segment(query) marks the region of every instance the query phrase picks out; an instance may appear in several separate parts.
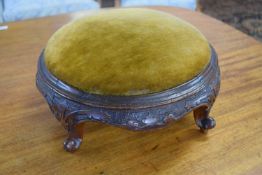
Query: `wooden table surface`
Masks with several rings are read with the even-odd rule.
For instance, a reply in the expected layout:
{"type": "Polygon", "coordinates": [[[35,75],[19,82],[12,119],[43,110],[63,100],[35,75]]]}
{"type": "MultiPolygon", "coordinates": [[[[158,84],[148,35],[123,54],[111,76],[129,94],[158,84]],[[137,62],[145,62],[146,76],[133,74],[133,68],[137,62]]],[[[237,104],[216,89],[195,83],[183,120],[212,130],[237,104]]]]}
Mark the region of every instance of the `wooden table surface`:
{"type": "Polygon", "coordinates": [[[221,22],[199,13],[177,8],[155,7],[155,8],[178,16],[188,21],[200,29],[217,50],[222,74],[221,91],[211,112],[217,122],[217,126],[206,135],[199,132],[194,123],[192,114],[185,118],[162,129],[136,132],[97,123],[87,123],[84,141],[79,151],[73,154],[63,151],[62,143],[68,134],[50,112],[46,103],[35,86],[35,75],[38,56],[52,33],[64,24],[82,15],[83,13],[65,15],[21,22],[9,23],[9,29],[5,31],[0,31],[0,175],[13,174],[48,174],[65,175],[69,174],[100,175],[135,175],[168,174],[173,175],[177,174],[196,175],[211,174],[232,175],[237,174],[262,175],[262,44],[221,22]]]}

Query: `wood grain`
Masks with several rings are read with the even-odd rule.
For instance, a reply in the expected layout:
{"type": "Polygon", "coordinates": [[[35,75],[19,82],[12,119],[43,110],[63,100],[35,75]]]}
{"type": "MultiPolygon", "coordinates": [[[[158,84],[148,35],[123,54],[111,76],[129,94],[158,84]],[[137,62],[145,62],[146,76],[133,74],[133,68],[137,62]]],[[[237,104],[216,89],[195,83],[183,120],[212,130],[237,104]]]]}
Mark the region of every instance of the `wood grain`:
{"type": "Polygon", "coordinates": [[[62,143],[67,133],[51,114],[45,101],[35,87],[35,75],[38,56],[52,33],[64,24],[83,14],[71,14],[13,23],[8,23],[9,29],[5,31],[0,31],[0,138],[0,174],[49,174],[65,175],[74,174],[135,175],[168,174],[172,175],[177,174],[199,174],[230,175],[241,174],[258,175],[262,174],[262,48],[262,44],[223,23],[199,13],[177,8],[157,7],[155,8],[176,15],[188,21],[200,29],[213,45],[218,53],[222,76],[222,81],[220,94],[211,113],[216,118],[217,126],[206,135],[199,132],[194,123],[192,114],[185,118],[162,129],[140,132],[135,132],[98,123],[87,123],[85,130],[85,138],[80,150],[73,154],[65,152],[62,147],[62,143]]]}

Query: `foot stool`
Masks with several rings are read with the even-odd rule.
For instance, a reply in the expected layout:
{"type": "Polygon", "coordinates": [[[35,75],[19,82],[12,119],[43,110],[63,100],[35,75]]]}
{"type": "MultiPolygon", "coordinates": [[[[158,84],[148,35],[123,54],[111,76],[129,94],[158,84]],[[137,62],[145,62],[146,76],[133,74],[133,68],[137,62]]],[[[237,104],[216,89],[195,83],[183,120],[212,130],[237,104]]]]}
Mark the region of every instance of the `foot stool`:
{"type": "Polygon", "coordinates": [[[88,121],[96,121],[136,130],[142,130],[164,126],[170,121],[180,119],[188,113],[193,111],[196,124],[204,133],[215,126],[215,120],[208,115],[219,91],[220,83],[220,74],[216,52],[203,35],[192,25],[172,15],[153,10],[136,8],[127,8],[125,9],[101,10],[67,24],[61,28],[51,37],[39,58],[36,85],[46,100],[52,112],[67,130],[69,135],[63,144],[66,151],[73,152],[79,148],[83,138],[83,131],[84,123],[88,121]]]}

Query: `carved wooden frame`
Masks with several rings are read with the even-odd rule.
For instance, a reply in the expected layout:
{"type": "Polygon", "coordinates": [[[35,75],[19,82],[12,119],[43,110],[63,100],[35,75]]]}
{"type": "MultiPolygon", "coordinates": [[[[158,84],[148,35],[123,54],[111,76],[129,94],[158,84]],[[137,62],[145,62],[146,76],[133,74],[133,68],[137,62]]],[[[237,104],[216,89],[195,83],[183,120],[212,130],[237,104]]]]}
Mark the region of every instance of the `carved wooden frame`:
{"type": "Polygon", "coordinates": [[[89,121],[97,121],[106,123],[112,125],[120,126],[135,130],[142,130],[162,126],[171,120],[178,120],[193,110],[196,124],[202,131],[206,131],[211,128],[215,127],[215,120],[211,117],[209,117],[209,113],[219,91],[220,83],[220,72],[216,53],[211,45],[211,58],[209,63],[203,71],[197,76],[191,80],[179,86],[161,92],[144,95],[124,96],[107,96],[91,94],[77,89],[59,80],[48,71],[45,65],[43,51],[40,56],[38,64],[38,71],[36,77],[36,85],[46,100],[52,112],[68,131],[69,137],[65,140],[64,145],[65,150],[72,152],[79,148],[83,138],[83,130],[84,122],[89,121]]]}

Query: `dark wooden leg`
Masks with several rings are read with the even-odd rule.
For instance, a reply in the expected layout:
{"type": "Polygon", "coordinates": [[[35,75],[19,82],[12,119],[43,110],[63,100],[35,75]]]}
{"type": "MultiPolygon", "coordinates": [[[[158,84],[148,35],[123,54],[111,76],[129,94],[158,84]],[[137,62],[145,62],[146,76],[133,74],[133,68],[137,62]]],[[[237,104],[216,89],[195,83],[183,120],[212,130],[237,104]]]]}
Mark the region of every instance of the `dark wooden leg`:
{"type": "Polygon", "coordinates": [[[200,107],[194,110],[194,118],[197,126],[199,127],[202,132],[207,132],[209,128],[210,129],[214,128],[216,124],[215,120],[211,117],[209,115],[210,110],[207,106],[204,106],[200,107]]]}
{"type": "Polygon", "coordinates": [[[68,128],[69,136],[64,142],[64,149],[69,152],[73,152],[77,150],[80,146],[82,142],[84,129],[84,123],[80,123],[78,124],[69,124],[68,128]]]}

